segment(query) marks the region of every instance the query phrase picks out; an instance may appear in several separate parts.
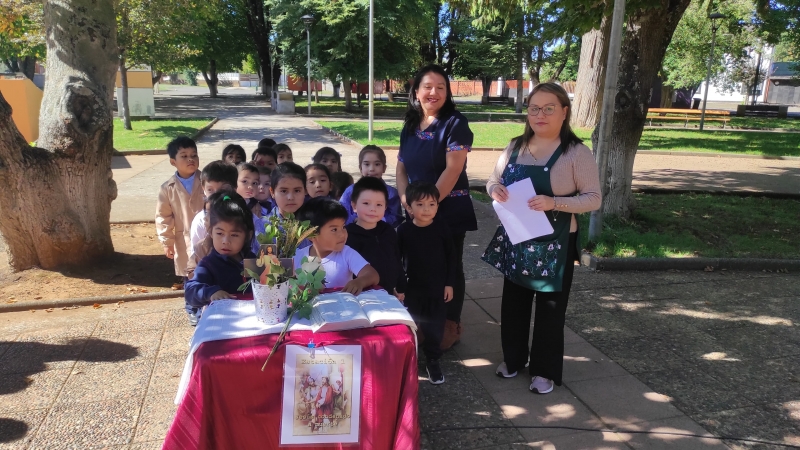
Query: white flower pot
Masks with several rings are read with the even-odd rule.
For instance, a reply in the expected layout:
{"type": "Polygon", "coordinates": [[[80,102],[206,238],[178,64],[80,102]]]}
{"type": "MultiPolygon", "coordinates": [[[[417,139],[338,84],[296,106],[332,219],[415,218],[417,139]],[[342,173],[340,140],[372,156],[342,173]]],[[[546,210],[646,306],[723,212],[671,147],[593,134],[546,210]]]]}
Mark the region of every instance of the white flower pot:
{"type": "Polygon", "coordinates": [[[288,314],[287,309],[288,305],[287,302],[289,287],[288,281],[272,287],[267,285],[263,285],[254,280],[252,285],[254,301],[256,302],[256,315],[259,320],[269,325],[277,324],[286,320],[288,314]]]}

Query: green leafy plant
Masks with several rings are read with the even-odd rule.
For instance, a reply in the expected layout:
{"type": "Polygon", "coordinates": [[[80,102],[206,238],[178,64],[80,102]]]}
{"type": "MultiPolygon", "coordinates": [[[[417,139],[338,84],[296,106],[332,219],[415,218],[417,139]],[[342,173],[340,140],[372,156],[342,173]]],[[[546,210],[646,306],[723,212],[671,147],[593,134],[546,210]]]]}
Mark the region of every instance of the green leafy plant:
{"type": "Polygon", "coordinates": [[[277,255],[281,258],[290,258],[294,256],[299,245],[305,240],[314,236],[317,231],[317,227],[312,227],[309,221],[300,221],[294,218],[294,214],[288,214],[282,218],[275,215],[270,216],[265,226],[265,232],[257,236],[257,240],[259,244],[277,244],[277,255]]]}
{"type": "Polygon", "coordinates": [[[289,313],[285,324],[269,354],[267,359],[262,367],[263,372],[271,357],[277,350],[284,338],[292,319],[296,315],[300,318],[309,319],[312,311],[312,300],[324,289],[324,282],[325,272],[320,259],[315,257],[303,257],[300,268],[295,271],[295,276],[288,280],[290,288],[288,298],[290,305],[289,313]]]}

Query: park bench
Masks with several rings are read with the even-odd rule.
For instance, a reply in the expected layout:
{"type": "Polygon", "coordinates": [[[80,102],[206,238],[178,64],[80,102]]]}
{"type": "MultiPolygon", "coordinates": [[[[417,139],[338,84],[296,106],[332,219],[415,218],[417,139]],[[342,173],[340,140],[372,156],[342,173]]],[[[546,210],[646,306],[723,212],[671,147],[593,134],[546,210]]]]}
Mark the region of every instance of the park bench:
{"type": "MultiPolygon", "coordinates": [[[[683,121],[686,128],[690,121],[699,121],[702,114],[702,110],[689,109],[653,108],[648,110],[647,119],[652,127],[653,121],[683,121]]],[[[723,129],[730,120],[730,112],[723,110],[705,110],[705,122],[721,122],[723,129]]]]}
{"type": "Polygon", "coordinates": [[[390,102],[407,102],[408,100],[409,94],[407,93],[391,93],[391,92],[387,94],[390,102]]]}
{"type": "Polygon", "coordinates": [[[510,97],[500,96],[489,96],[487,97],[482,97],[482,102],[486,100],[486,104],[500,104],[504,105],[513,106],[515,99],[510,97]]]}
{"type": "Polygon", "coordinates": [[[788,112],[788,106],[778,105],[738,105],[737,108],[736,116],[739,117],[751,116],[764,117],[787,118],[788,112]]]}

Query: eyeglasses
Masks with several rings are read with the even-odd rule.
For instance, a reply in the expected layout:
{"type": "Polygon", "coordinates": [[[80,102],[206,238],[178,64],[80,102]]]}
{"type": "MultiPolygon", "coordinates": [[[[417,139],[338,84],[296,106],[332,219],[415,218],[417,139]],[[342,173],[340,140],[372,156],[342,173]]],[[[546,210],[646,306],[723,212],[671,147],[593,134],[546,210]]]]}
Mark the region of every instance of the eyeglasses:
{"type": "Polygon", "coordinates": [[[537,116],[541,110],[545,116],[550,116],[554,114],[556,110],[556,106],[551,104],[543,107],[530,107],[527,109],[528,115],[533,116],[537,116]]]}

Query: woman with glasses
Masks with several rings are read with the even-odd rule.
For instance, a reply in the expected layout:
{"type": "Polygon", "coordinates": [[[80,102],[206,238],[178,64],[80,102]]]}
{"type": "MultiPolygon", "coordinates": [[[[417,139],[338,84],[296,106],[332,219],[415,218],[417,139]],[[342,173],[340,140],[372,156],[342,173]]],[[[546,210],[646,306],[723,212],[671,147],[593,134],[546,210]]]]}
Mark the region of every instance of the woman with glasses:
{"type": "Polygon", "coordinates": [[[528,115],[523,135],[512,140],[501,155],[487,184],[487,191],[494,200],[502,203],[509,199],[508,185],[530,178],[537,195],[527,200],[531,210],[544,211],[554,230],[552,234],[515,244],[511,243],[503,227],[499,227],[482,258],[503,273],[504,279],[501,309],[501,340],[504,360],[496,370],[498,376],[509,378],[516,376],[519,370],[528,367],[531,378],[530,391],[544,395],[562,383],[565,315],[575,262],[578,258],[576,214],[597,210],[601,203],[598,169],[593,154],[570,129],[570,101],[565,90],[553,82],[536,85],[528,97],[528,115]],[[534,297],[536,306],[532,342],[528,346],[531,313],[534,297]]]}
{"type": "Polygon", "coordinates": [[[462,257],[466,232],[477,230],[477,222],[469,194],[469,182],[466,171],[467,155],[473,145],[473,134],[469,127],[467,119],[455,109],[448,77],[439,65],[428,65],[418,72],[409,91],[409,102],[400,139],[400,146],[396,171],[397,187],[403,204],[407,211],[405,192],[410,182],[421,181],[434,183],[440,193],[440,203],[436,218],[445,222],[452,233],[456,257],[456,278],[452,300],[446,303],[446,324],[441,346],[444,351],[459,341],[462,330],[460,319],[464,300],[465,284],[462,257]]]}

